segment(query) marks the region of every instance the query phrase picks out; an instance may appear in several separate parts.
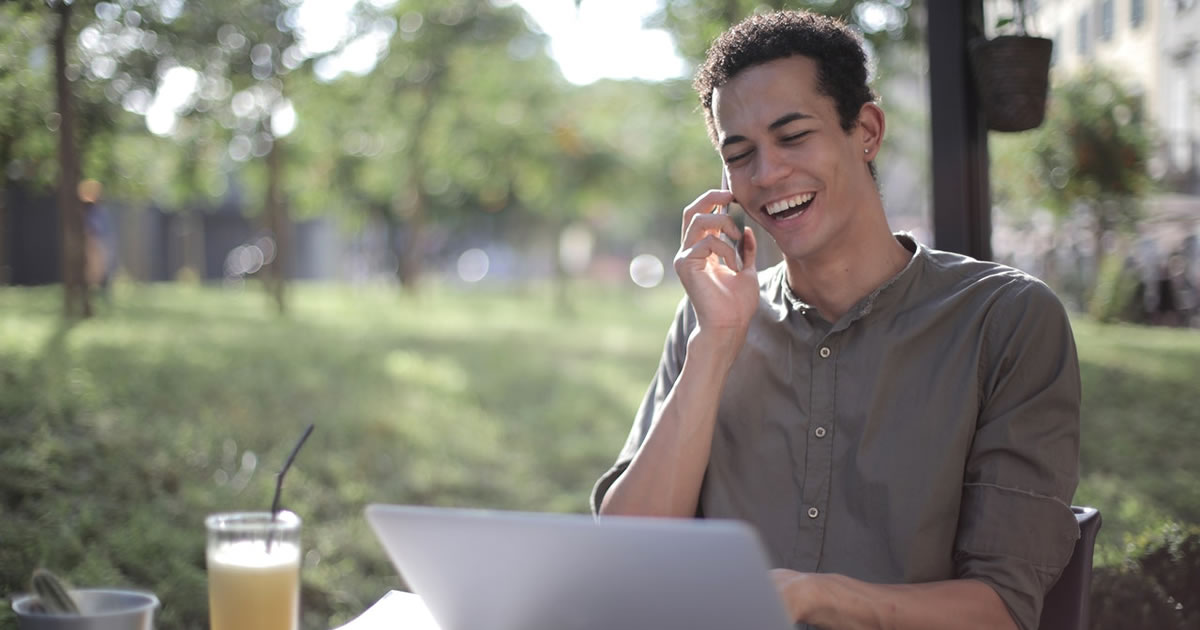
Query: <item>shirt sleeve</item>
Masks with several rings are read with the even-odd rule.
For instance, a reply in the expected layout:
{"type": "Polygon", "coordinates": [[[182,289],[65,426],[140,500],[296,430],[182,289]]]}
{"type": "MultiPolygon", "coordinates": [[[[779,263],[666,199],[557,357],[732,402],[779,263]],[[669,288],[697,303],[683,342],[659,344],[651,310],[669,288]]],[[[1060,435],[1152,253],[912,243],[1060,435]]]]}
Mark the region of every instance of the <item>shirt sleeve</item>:
{"type": "Polygon", "coordinates": [[[683,366],[688,339],[695,324],[695,317],[689,301],[684,297],[677,308],[674,320],[666,338],[662,355],[654,377],[636,414],[629,435],[614,464],[599,479],[594,486],[591,495],[591,507],[593,514],[598,514],[605,494],[616,480],[626,469],[648,434],[653,423],[658,417],[665,400],[678,378],[683,366]]]}
{"type": "Polygon", "coordinates": [[[983,400],[965,472],[963,497],[954,557],[958,577],[981,580],[999,594],[1020,629],[1035,630],[1039,621],[1044,595],[1053,585],[1069,560],[1080,531],[1069,505],[1078,482],[1079,436],[1081,391],[1078,361],[1069,319],[1060,302],[1043,283],[1030,279],[1009,284],[999,291],[986,320],[979,386],[983,400]]]}

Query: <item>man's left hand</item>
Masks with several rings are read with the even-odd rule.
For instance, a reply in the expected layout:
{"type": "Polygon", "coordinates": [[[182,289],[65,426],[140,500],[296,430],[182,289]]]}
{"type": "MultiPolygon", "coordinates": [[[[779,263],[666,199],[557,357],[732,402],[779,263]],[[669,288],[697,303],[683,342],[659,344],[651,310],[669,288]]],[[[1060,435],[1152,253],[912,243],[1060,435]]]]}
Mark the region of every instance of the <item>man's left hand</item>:
{"type": "Polygon", "coordinates": [[[982,582],[970,578],[915,584],[872,584],[837,574],[805,573],[787,569],[772,569],[770,576],[792,620],[834,630],[877,630],[885,628],[903,630],[957,630],[961,628],[1007,630],[1017,630],[1017,626],[996,591],[982,582]]]}
{"type": "Polygon", "coordinates": [[[816,574],[803,573],[788,569],[778,568],[770,571],[770,576],[781,599],[785,605],[790,618],[794,621],[800,621],[810,617],[814,607],[818,582],[816,574]]]}

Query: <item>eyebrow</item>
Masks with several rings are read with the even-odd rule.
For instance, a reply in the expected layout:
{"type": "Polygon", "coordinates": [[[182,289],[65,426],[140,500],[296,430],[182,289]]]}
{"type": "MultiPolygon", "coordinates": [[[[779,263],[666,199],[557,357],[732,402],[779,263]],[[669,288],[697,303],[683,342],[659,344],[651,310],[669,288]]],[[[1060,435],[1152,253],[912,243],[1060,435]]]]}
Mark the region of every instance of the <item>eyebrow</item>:
{"type": "MultiPolygon", "coordinates": [[[[794,121],[815,118],[811,115],[799,112],[793,112],[781,116],[767,126],[769,131],[774,131],[794,121]]],[[[745,136],[737,135],[733,135],[725,138],[720,145],[723,148],[731,144],[748,140],[745,136]]]]}

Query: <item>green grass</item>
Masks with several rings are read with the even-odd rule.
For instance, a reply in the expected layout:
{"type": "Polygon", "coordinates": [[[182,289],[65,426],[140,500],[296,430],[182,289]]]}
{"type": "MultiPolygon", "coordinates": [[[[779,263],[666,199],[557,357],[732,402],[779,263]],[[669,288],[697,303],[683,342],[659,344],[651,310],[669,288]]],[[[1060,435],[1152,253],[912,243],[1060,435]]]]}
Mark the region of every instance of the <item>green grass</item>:
{"type": "MultiPolygon", "coordinates": [[[[518,294],[430,290],[415,299],[380,290],[298,286],[288,318],[278,318],[260,293],[161,286],[126,289],[100,317],[63,329],[58,318],[59,291],[0,289],[0,595],[22,590],[35,564],[66,572],[78,584],[123,584],[155,589],[164,603],[160,627],[205,628],[206,611],[203,516],[212,511],[269,507],[274,473],[305,425],[318,426],[288,476],[283,502],[305,519],[305,628],[326,628],[349,619],[398,582],[361,516],[367,502],[408,502],[584,512],[590,484],[613,460],[655,365],[678,291],[575,290],[576,318],[560,315],[549,291],[518,294]]],[[[0,627],[11,623],[7,606],[0,614],[0,627]]]]}
{"type": "MultiPolygon", "coordinates": [[[[283,502],[305,519],[304,628],[324,629],[346,621],[399,582],[360,515],[367,502],[405,502],[584,512],[591,483],[611,463],[654,368],[680,289],[639,290],[574,286],[575,317],[561,314],[549,290],[464,291],[432,286],[415,298],[385,290],[296,286],[289,316],[280,319],[261,293],[177,286],[122,287],[100,317],[65,328],[59,318],[59,290],[0,288],[0,596],[23,590],[35,565],[60,570],[78,584],[123,585],[153,589],[163,601],[160,628],[206,628],[203,516],[214,511],[268,507],[276,470],[305,425],[318,427],[290,473],[283,502]]],[[[1083,482],[1075,502],[1101,507],[1105,520],[1099,562],[1117,562],[1126,537],[1170,519],[1200,524],[1200,387],[1200,333],[1098,325],[1082,320],[1075,323],[1084,377],[1083,482]]],[[[6,605],[0,612],[0,629],[15,626],[6,605]]]]}
{"type": "Polygon", "coordinates": [[[1073,323],[1080,354],[1084,396],[1082,419],[1081,464],[1083,478],[1074,503],[1101,507],[1103,520],[1097,562],[1108,564],[1121,558],[1127,539],[1166,520],[1200,524],[1200,331],[1101,324],[1076,319],[1073,323]]]}

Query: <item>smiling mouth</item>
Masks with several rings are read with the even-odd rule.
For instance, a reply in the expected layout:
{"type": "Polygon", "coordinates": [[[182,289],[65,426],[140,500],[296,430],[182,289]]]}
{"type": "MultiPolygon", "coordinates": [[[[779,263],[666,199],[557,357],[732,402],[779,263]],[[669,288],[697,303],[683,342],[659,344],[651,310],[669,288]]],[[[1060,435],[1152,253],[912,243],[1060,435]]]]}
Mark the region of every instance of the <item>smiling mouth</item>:
{"type": "Polygon", "coordinates": [[[809,192],[785,199],[769,203],[762,210],[774,220],[781,220],[797,216],[807,210],[811,205],[815,197],[815,193],[809,192]]]}

